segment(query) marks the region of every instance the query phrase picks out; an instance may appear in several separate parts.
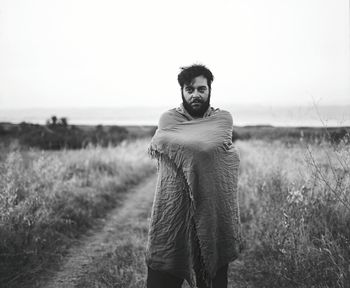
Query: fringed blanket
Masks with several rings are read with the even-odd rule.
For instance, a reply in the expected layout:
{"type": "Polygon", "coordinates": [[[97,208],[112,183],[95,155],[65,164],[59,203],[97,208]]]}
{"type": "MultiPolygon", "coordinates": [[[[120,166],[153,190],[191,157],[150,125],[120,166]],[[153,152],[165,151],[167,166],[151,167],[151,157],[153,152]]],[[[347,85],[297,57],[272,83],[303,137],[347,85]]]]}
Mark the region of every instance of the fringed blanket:
{"type": "Polygon", "coordinates": [[[194,271],[208,281],[214,277],[218,269],[237,258],[240,241],[240,229],[239,212],[237,200],[237,181],[239,162],[239,156],[232,143],[232,118],[229,112],[211,109],[204,118],[190,120],[180,109],[173,109],[163,114],[160,120],[158,128],[151,142],[149,151],[152,156],[158,159],[159,171],[151,218],[146,259],[149,266],[155,270],[167,272],[187,280],[192,287],[194,286],[194,271]]]}

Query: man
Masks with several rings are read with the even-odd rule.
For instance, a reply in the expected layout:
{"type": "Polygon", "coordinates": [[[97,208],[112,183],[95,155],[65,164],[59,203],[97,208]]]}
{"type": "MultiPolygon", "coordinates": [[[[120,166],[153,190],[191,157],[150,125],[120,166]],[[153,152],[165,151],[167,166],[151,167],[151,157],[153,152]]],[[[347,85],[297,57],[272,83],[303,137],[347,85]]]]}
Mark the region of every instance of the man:
{"type": "Polygon", "coordinates": [[[161,116],[157,130],[150,144],[150,154],[158,160],[158,178],[152,211],[146,259],[148,269],[147,288],[180,288],[185,279],[191,287],[208,288],[226,288],[228,264],[238,257],[240,242],[240,224],[237,200],[237,181],[239,161],[238,154],[232,144],[232,118],[229,112],[212,108],[210,104],[212,82],[214,78],[210,70],[202,65],[193,65],[188,67],[184,67],[178,76],[183,101],[179,108],[169,110],[161,116]]]}

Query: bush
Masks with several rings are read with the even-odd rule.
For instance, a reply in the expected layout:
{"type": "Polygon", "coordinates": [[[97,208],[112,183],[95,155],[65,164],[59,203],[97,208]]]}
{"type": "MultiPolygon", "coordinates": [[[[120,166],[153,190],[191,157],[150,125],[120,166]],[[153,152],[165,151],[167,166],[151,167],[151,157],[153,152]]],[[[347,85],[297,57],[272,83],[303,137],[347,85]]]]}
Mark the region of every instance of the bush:
{"type": "Polygon", "coordinates": [[[73,125],[69,125],[65,117],[58,119],[53,115],[52,120],[48,120],[45,126],[42,125],[23,122],[18,125],[11,124],[10,126],[6,128],[0,124],[0,140],[5,146],[14,140],[18,140],[19,144],[24,148],[37,148],[45,150],[76,149],[80,149],[85,147],[90,144],[106,147],[110,145],[114,146],[129,138],[129,132],[125,127],[113,126],[107,129],[101,125],[84,130],[73,125]]]}

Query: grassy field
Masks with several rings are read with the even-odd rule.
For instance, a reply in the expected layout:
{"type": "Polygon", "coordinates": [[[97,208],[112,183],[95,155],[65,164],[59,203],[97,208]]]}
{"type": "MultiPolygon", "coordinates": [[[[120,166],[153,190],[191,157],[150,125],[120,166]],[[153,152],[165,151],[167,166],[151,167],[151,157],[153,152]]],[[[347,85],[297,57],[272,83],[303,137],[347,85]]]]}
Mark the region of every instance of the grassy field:
{"type": "Polygon", "coordinates": [[[129,143],[123,143],[117,147],[102,148],[96,147],[73,151],[67,150],[53,152],[25,151],[8,151],[0,155],[0,246],[0,283],[10,283],[21,278],[27,278],[39,271],[47,264],[63,255],[67,247],[71,245],[76,238],[92,226],[94,219],[104,217],[109,210],[117,205],[124,198],[123,194],[132,184],[136,184],[155,171],[154,163],[149,159],[146,153],[148,140],[142,140],[129,143]]]}
{"type": "MultiPolygon", "coordinates": [[[[290,144],[284,141],[249,140],[236,142],[241,156],[241,167],[239,180],[240,208],[245,248],[240,258],[231,265],[229,287],[350,287],[350,144],[343,142],[332,145],[328,143],[312,144],[301,142],[290,144]]],[[[0,208],[0,247],[2,280],[10,281],[19,275],[15,273],[20,266],[31,264],[31,271],[49,259],[51,254],[62,253],[62,247],[88,229],[95,218],[104,217],[108,209],[122,201],[125,189],[132,183],[136,183],[155,171],[154,163],[149,160],[146,154],[147,139],[113,148],[91,148],[73,151],[43,152],[13,152],[1,155],[0,174],[1,203],[0,208]]],[[[82,278],[77,287],[127,287],[140,288],[144,286],[145,270],[143,255],[146,241],[148,220],[153,191],[152,190],[128,219],[119,223],[116,244],[94,259],[89,268],[89,274],[82,278]]]]}
{"type": "MultiPolygon", "coordinates": [[[[326,143],[310,146],[304,143],[289,145],[279,142],[246,141],[237,143],[241,156],[241,170],[239,184],[241,216],[245,248],[239,259],[229,266],[229,288],[256,287],[350,287],[350,201],[349,197],[350,179],[349,171],[350,159],[350,146],[341,144],[336,147],[326,143]]],[[[144,288],[146,273],[143,256],[147,233],[147,216],[148,210],[136,212],[132,220],[118,227],[124,236],[116,245],[111,247],[90,265],[90,272],[81,281],[77,287],[117,287],[144,288]]]]}
{"type": "Polygon", "coordinates": [[[246,285],[241,287],[350,287],[350,173],[350,146],[343,143],[337,146],[331,145],[326,143],[310,146],[304,143],[289,145],[285,145],[278,142],[269,143],[261,141],[239,142],[242,162],[239,182],[241,217],[246,249],[231,276],[246,285]]]}

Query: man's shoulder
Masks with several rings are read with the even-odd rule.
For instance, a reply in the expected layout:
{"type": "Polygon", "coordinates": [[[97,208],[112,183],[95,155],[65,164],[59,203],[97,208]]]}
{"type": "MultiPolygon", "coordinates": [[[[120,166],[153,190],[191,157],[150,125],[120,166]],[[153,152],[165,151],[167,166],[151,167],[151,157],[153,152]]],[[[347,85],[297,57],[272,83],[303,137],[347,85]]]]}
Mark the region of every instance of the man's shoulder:
{"type": "Polygon", "coordinates": [[[178,112],[177,113],[177,108],[174,108],[170,109],[162,113],[160,117],[160,120],[165,120],[175,118],[173,117],[177,116],[178,112]]]}
{"type": "Polygon", "coordinates": [[[213,115],[217,114],[226,115],[224,116],[231,118],[232,120],[232,115],[230,111],[229,113],[229,111],[218,108],[215,108],[214,110],[214,107],[212,113],[213,115]]]}
{"type": "Polygon", "coordinates": [[[159,119],[158,126],[159,129],[165,128],[165,127],[176,124],[176,123],[181,122],[183,121],[181,115],[177,110],[177,108],[172,108],[162,113],[159,119]]]}

